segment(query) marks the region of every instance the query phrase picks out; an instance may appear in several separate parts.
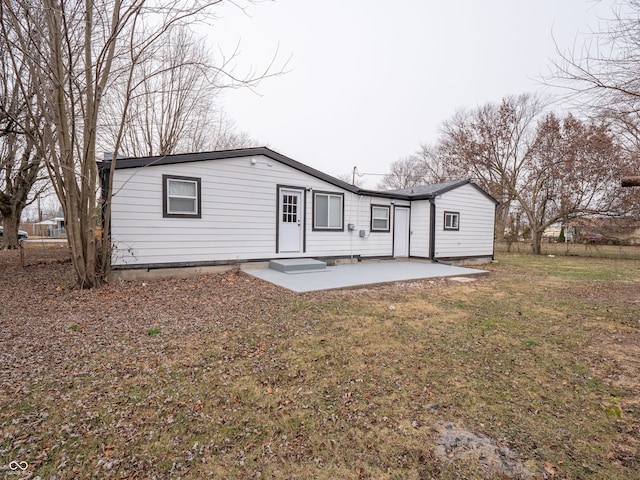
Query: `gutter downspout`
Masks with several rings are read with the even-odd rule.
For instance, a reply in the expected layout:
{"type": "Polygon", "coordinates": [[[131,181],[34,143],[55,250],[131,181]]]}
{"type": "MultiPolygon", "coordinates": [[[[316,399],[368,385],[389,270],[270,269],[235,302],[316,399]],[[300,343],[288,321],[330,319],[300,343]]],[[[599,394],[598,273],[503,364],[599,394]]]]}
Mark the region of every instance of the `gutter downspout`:
{"type": "Polygon", "coordinates": [[[497,206],[499,205],[495,205],[494,212],[494,227],[493,231],[494,231],[493,245],[492,254],[492,258],[491,256],[492,261],[495,261],[495,255],[496,237],[495,224],[495,220],[497,213],[497,206]]]}
{"type": "MultiPolygon", "coordinates": [[[[100,218],[100,226],[104,228],[106,217],[106,203],[109,196],[109,189],[111,172],[111,168],[99,168],[99,178],[101,189],[101,195],[100,218]]],[[[109,223],[109,230],[108,234],[111,235],[111,223],[109,223]]]]}
{"type": "Polygon", "coordinates": [[[429,238],[430,236],[429,249],[429,254],[433,262],[437,262],[437,259],[435,257],[435,235],[436,231],[435,218],[436,211],[435,198],[429,198],[430,208],[430,233],[429,238]]]}
{"type": "Polygon", "coordinates": [[[438,263],[446,265],[451,265],[451,263],[439,260],[435,257],[435,251],[436,247],[435,243],[436,235],[436,211],[435,198],[429,198],[430,206],[430,254],[433,263],[438,263]]]}

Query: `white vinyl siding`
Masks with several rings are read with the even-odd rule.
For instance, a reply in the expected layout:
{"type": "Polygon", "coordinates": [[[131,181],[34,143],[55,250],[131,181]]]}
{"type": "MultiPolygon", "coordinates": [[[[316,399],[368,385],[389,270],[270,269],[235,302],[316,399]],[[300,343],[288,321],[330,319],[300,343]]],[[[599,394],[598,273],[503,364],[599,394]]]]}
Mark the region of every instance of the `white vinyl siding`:
{"type": "MultiPolygon", "coordinates": [[[[396,206],[411,207],[410,256],[429,257],[430,205],[428,200],[410,201],[381,197],[355,194],[297,169],[261,155],[257,156],[118,169],[114,173],[111,233],[114,244],[113,265],[185,265],[212,262],[231,262],[277,258],[291,258],[291,253],[277,253],[277,227],[280,216],[278,198],[280,188],[293,188],[305,192],[298,210],[304,217],[304,251],[298,257],[391,257],[393,253],[393,230],[372,232],[372,206],[391,209],[391,201],[396,206]],[[163,211],[163,176],[199,179],[199,219],[183,216],[166,218],[163,211]],[[339,228],[314,229],[314,196],[321,192],[341,198],[339,228]]],[[[490,255],[493,251],[493,222],[495,206],[489,199],[468,184],[439,196],[436,200],[436,257],[490,255]],[[444,210],[460,212],[460,231],[444,231],[444,210]]],[[[330,215],[330,202],[327,198],[327,225],[338,226],[338,220],[330,215]]]]}
{"type": "MultiPolygon", "coordinates": [[[[238,158],[115,170],[114,179],[112,213],[112,237],[115,244],[112,265],[186,264],[200,262],[227,262],[291,257],[290,253],[276,253],[276,234],[278,215],[278,186],[289,186],[308,190],[301,211],[305,213],[305,251],[300,257],[341,256],[384,257],[392,255],[392,233],[369,235],[371,203],[389,203],[389,200],[356,195],[288,166],[262,156],[238,158]],[[162,196],[162,175],[201,178],[201,219],[163,217],[162,196]],[[342,230],[313,230],[313,194],[322,191],[341,194],[343,206],[342,230]],[[353,232],[345,228],[348,223],[355,225],[353,232]],[[360,229],[367,233],[364,238],[359,237],[360,229]]],[[[399,200],[398,204],[410,204],[399,200]]]]}
{"type": "Polygon", "coordinates": [[[447,258],[485,256],[493,255],[494,224],[495,214],[495,203],[469,183],[442,194],[436,198],[436,235],[435,254],[436,258],[447,258]],[[458,213],[458,229],[454,230],[445,228],[445,212],[458,213]]]}

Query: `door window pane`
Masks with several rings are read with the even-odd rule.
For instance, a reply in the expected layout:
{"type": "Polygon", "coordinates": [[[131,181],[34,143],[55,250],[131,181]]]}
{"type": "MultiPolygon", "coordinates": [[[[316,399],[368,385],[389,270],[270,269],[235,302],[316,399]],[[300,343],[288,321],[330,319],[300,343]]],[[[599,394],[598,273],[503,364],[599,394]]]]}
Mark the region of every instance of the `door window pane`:
{"type": "Polygon", "coordinates": [[[294,223],[298,221],[297,216],[297,203],[298,197],[294,195],[282,195],[282,204],[283,222],[288,223],[294,223]]]}

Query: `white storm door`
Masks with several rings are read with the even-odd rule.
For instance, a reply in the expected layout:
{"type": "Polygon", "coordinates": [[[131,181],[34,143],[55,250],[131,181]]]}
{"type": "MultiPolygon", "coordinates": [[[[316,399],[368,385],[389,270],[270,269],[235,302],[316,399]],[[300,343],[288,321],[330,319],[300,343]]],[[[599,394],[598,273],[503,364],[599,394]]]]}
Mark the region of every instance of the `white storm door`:
{"type": "Polygon", "coordinates": [[[283,253],[299,253],[303,251],[304,212],[303,203],[303,192],[299,190],[287,189],[282,188],[279,192],[279,204],[278,239],[278,252],[283,253]]]}
{"type": "Polygon", "coordinates": [[[410,209],[405,207],[395,207],[394,212],[394,227],[393,244],[394,257],[409,257],[409,215],[410,209]]]}

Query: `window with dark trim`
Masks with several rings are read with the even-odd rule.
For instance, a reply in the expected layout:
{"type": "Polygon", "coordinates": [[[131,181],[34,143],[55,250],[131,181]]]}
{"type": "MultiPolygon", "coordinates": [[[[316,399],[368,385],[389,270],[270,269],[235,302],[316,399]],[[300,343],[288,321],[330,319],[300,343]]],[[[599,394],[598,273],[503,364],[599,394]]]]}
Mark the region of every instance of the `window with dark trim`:
{"type": "Polygon", "coordinates": [[[343,231],[344,205],[344,195],[341,193],[319,192],[314,192],[313,199],[313,230],[343,231]]]}
{"type": "Polygon", "coordinates": [[[444,230],[459,230],[459,212],[450,212],[444,211],[444,230]]]}
{"type": "Polygon", "coordinates": [[[371,231],[386,232],[390,232],[390,207],[381,205],[371,205],[371,223],[370,227],[371,231]]]}
{"type": "Polygon", "coordinates": [[[201,218],[201,179],[194,177],[188,177],[167,175],[163,175],[163,217],[168,218],[201,218]]]}

